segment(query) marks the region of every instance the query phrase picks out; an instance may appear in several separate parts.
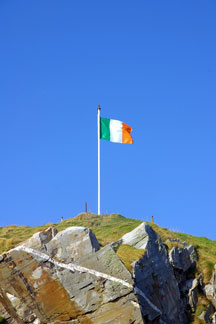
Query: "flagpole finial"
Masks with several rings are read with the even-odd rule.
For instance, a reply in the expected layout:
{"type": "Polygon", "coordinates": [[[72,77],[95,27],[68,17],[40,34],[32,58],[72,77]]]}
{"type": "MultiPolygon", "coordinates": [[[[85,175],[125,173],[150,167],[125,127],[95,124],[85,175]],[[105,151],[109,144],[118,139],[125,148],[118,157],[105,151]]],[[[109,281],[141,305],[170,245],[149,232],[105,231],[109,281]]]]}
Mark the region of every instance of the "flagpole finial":
{"type": "Polygon", "coordinates": [[[98,106],[98,110],[101,110],[101,108],[99,104],[98,106]]]}

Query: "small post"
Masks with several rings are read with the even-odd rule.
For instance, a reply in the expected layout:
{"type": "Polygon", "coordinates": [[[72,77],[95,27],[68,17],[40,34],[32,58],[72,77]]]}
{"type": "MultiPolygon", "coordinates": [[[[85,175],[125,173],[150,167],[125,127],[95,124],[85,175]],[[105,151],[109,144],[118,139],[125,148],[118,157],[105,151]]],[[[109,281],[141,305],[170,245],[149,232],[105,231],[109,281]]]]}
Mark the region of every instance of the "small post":
{"type": "Polygon", "coordinates": [[[101,109],[99,104],[98,106],[97,120],[98,124],[98,215],[100,215],[100,111],[101,109]]]}
{"type": "Polygon", "coordinates": [[[87,202],[85,202],[85,212],[87,215],[87,202]]]}
{"type": "Polygon", "coordinates": [[[154,223],[154,216],[152,216],[152,223],[154,223]]]}

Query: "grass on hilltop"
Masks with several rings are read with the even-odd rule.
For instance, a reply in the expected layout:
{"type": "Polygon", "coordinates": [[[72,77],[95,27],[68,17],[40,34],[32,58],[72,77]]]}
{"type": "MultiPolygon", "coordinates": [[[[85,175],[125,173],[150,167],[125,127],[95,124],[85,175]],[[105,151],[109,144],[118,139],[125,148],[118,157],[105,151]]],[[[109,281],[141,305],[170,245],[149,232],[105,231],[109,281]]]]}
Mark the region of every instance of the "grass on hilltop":
{"type": "Polygon", "coordinates": [[[117,254],[120,259],[124,264],[128,270],[132,273],[133,272],[133,268],[132,263],[137,260],[141,258],[145,253],[145,250],[143,249],[137,249],[131,246],[126,244],[121,244],[117,251],[117,254]]]}
{"type": "MultiPolygon", "coordinates": [[[[117,214],[97,216],[98,215],[87,213],[89,214],[81,214],[74,218],[71,218],[59,223],[55,224],[50,223],[43,226],[33,227],[12,225],[4,227],[0,227],[0,253],[8,250],[32,236],[36,232],[44,230],[50,226],[55,226],[59,232],[71,226],[85,226],[90,228],[96,236],[101,246],[114,242],[121,238],[123,235],[132,230],[142,223],[142,220],[129,219],[117,214]]],[[[147,222],[161,237],[169,250],[174,246],[183,247],[181,242],[185,241],[189,244],[193,245],[198,255],[199,260],[197,261],[196,275],[202,272],[204,276],[204,283],[208,283],[211,277],[216,261],[216,241],[210,240],[204,237],[198,237],[182,233],[177,233],[161,227],[155,224],[147,222]],[[176,242],[170,241],[171,240],[176,240],[176,242]]],[[[139,250],[127,245],[122,245],[117,249],[117,254],[129,271],[132,271],[132,262],[140,258],[145,252],[145,250],[139,250]]],[[[199,314],[205,309],[206,309],[209,302],[199,295],[199,299],[196,312],[192,317],[191,323],[196,324],[200,324],[203,322],[198,319],[199,314]]]]}
{"type": "MultiPolygon", "coordinates": [[[[117,241],[123,235],[132,230],[141,224],[142,220],[128,219],[118,214],[104,215],[100,216],[89,213],[87,214],[81,214],[74,218],[71,218],[56,224],[48,224],[36,227],[20,226],[13,225],[5,227],[0,227],[0,253],[8,250],[25,240],[31,237],[35,233],[43,230],[50,226],[55,226],[60,231],[71,226],[85,226],[90,228],[96,236],[101,246],[103,246],[111,242],[117,241]]],[[[161,237],[163,241],[168,247],[169,250],[174,246],[181,246],[181,243],[172,242],[168,242],[168,240],[179,239],[193,245],[197,252],[199,259],[197,265],[197,273],[202,272],[204,276],[204,281],[205,283],[209,282],[216,259],[216,241],[210,240],[204,237],[198,237],[187,234],[173,232],[165,228],[160,227],[156,224],[147,222],[161,237]]],[[[127,246],[122,248],[117,252],[128,266],[130,268],[129,264],[132,259],[133,262],[135,257],[138,252],[137,258],[142,254],[144,250],[137,252],[132,247],[133,251],[127,246]],[[132,253],[134,257],[130,257],[132,253]]]]}
{"type": "Polygon", "coordinates": [[[216,263],[216,241],[211,240],[205,237],[198,237],[183,233],[172,232],[165,228],[160,227],[155,224],[149,223],[152,227],[161,237],[163,241],[168,247],[169,249],[176,245],[182,248],[181,244],[173,242],[167,242],[167,240],[172,239],[179,239],[183,242],[185,241],[189,244],[193,245],[198,255],[197,269],[197,273],[202,272],[204,277],[204,283],[208,283],[210,279],[216,263]]]}

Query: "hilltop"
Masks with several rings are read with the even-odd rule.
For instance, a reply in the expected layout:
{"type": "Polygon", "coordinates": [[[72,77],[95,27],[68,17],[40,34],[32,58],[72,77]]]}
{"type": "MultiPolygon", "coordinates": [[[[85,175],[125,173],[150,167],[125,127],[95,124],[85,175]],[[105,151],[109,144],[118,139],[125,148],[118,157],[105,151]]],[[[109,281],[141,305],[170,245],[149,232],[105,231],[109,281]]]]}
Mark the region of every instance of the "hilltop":
{"type": "MultiPolygon", "coordinates": [[[[149,222],[127,218],[118,214],[103,215],[99,216],[88,212],[55,224],[50,223],[42,226],[34,227],[13,225],[0,228],[0,253],[4,252],[0,259],[0,272],[9,271],[8,278],[15,276],[13,280],[17,290],[20,284],[16,279],[16,274],[23,269],[22,263],[31,268],[31,263],[28,254],[33,251],[35,260],[33,264],[38,264],[32,276],[26,271],[26,279],[22,282],[25,284],[26,280],[31,284],[32,278],[37,278],[43,269],[54,268],[58,274],[58,262],[64,261],[63,268],[67,268],[66,264],[71,261],[86,266],[82,268],[92,273],[90,269],[94,269],[100,276],[101,272],[111,274],[110,281],[128,278],[122,284],[130,287],[126,295],[115,285],[110,287],[107,292],[102,288],[99,299],[109,298],[119,300],[119,307],[115,303],[117,312],[121,309],[121,314],[125,314],[127,307],[122,309],[122,305],[127,304],[129,299],[133,300],[134,305],[138,303],[142,312],[143,320],[137,320],[141,313],[137,313],[136,323],[153,323],[150,318],[155,319],[154,323],[158,323],[167,318],[167,323],[177,324],[190,322],[195,324],[207,322],[216,320],[216,302],[214,298],[214,266],[216,262],[216,242],[203,237],[198,237],[183,233],[178,233],[149,222]],[[40,261],[47,258],[47,252],[51,257],[50,261],[40,261]],[[137,245],[134,241],[134,237],[143,243],[137,245]],[[173,313],[173,302],[176,303],[176,314],[173,313]],[[73,246],[69,254],[64,251],[73,246]],[[12,271],[20,264],[20,270],[12,271]],[[140,292],[144,295],[144,300],[139,296],[140,292]],[[51,262],[48,268],[46,262],[51,262]],[[10,250],[17,246],[16,250],[10,250]]],[[[8,298],[4,292],[10,284],[10,279],[5,282],[5,288],[0,288],[0,297],[2,305],[10,303],[9,298],[14,303],[14,296],[8,298]]],[[[15,305],[22,319],[27,310],[17,300],[15,305]]],[[[97,314],[104,305],[95,301],[90,312],[97,314]]],[[[66,287],[71,280],[75,280],[75,284],[81,280],[75,273],[68,282],[62,279],[67,292],[72,288],[66,287]]],[[[81,320],[80,310],[76,309],[76,315],[70,315],[66,309],[67,316],[81,320]]],[[[92,279],[85,287],[93,284],[98,295],[98,283],[92,279]]],[[[8,309],[8,313],[15,319],[12,309],[8,309]]],[[[88,314],[88,307],[80,307],[88,314]]],[[[69,305],[68,298],[65,294],[65,303],[69,305]]],[[[84,288],[79,288],[74,296],[76,302],[76,294],[84,288]]],[[[44,290],[41,296],[46,296],[48,291],[44,290]]],[[[35,318],[36,314],[32,313],[28,317],[35,318]]],[[[33,287],[37,287],[39,281],[35,281],[33,287]]],[[[93,323],[87,321],[83,316],[84,323],[93,323]]],[[[51,271],[49,281],[53,280],[51,271]]],[[[64,269],[66,278],[69,274],[64,269]]],[[[101,287],[105,287],[106,279],[101,287]]],[[[43,290],[46,285],[42,284],[43,290]]],[[[39,305],[43,302],[41,298],[39,305]]],[[[64,323],[71,323],[69,320],[64,323]]],[[[30,303],[26,301],[26,306],[30,303]]],[[[38,323],[36,319],[33,323],[38,323]]]]}
{"type": "MultiPolygon", "coordinates": [[[[118,214],[110,214],[98,216],[98,215],[90,213],[82,213],[77,216],[58,223],[49,223],[45,225],[33,227],[27,226],[20,226],[12,225],[4,227],[0,227],[0,253],[1,253],[10,249],[29,238],[35,233],[44,230],[50,226],[55,226],[59,232],[71,226],[84,226],[90,228],[97,238],[100,245],[104,246],[109,243],[116,241],[122,236],[135,228],[144,221],[134,219],[130,219],[118,214]]],[[[216,242],[205,237],[199,237],[183,233],[174,232],[166,228],[161,227],[154,223],[146,222],[148,224],[161,236],[163,243],[167,246],[170,251],[173,246],[183,247],[182,242],[186,241],[188,244],[192,244],[195,248],[199,258],[196,269],[197,273],[202,272],[204,277],[204,282],[208,283],[209,281],[216,262],[216,242]]],[[[126,255],[121,257],[131,258],[130,251],[124,251],[126,255]]]]}

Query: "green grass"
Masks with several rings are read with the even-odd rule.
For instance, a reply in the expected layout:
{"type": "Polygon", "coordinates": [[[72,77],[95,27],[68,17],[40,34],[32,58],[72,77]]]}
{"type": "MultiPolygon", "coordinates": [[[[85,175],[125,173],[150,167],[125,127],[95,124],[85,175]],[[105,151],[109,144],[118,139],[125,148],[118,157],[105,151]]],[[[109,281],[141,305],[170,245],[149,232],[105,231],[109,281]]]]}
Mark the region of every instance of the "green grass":
{"type": "MultiPolygon", "coordinates": [[[[94,232],[101,246],[103,246],[111,242],[117,241],[123,235],[137,227],[142,222],[141,220],[129,219],[118,214],[104,215],[100,216],[89,213],[87,214],[81,214],[74,218],[71,218],[59,223],[55,224],[50,223],[43,226],[33,227],[12,225],[5,227],[0,227],[0,253],[6,251],[32,236],[35,233],[54,225],[60,231],[70,226],[87,226],[94,232]]],[[[174,246],[183,246],[179,243],[171,242],[167,242],[168,239],[179,239],[193,245],[197,252],[199,259],[197,265],[197,273],[202,272],[204,276],[204,281],[205,283],[209,282],[216,259],[216,242],[203,237],[198,237],[187,234],[173,232],[166,228],[160,227],[156,224],[148,223],[161,237],[163,241],[168,247],[169,250],[174,246]]],[[[131,257],[128,248],[123,252],[121,249],[118,253],[124,261],[123,262],[128,264],[131,258],[135,261],[133,256],[131,257]],[[125,259],[128,258],[128,262],[125,259]]],[[[134,249],[131,254],[135,255],[134,249]]]]}
{"type": "Polygon", "coordinates": [[[115,242],[123,235],[137,227],[142,221],[132,219],[128,219],[118,214],[105,215],[99,216],[92,214],[81,214],[76,217],[54,225],[59,229],[57,230],[62,230],[69,226],[87,226],[93,231],[97,238],[101,246],[103,246],[111,242],[115,242]]]}
{"type": "Polygon", "coordinates": [[[165,228],[159,227],[158,225],[149,223],[157,233],[159,233],[164,243],[168,246],[169,250],[174,246],[184,247],[180,243],[171,242],[167,243],[166,241],[169,239],[179,239],[183,242],[185,241],[189,244],[193,245],[198,255],[198,259],[196,271],[197,274],[202,272],[204,277],[204,283],[208,283],[211,277],[214,268],[214,264],[216,264],[216,241],[211,240],[205,237],[198,237],[183,233],[179,233],[173,232],[165,228]]]}
{"type": "MultiPolygon", "coordinates": [[[[89,213],[87,214],[81,214],[74,218],[71,218],[59,223],[55,224],[50,223],[42,226],[33,227],[12,225],[5,227],[0,227],[0,253],[8,250],[29,238],[36,232],[44,230],[49,227],[54,225],[59,231],[63,230],[71,226],[85,226],[90,228],[96,236],[101,246],[114,242],[121,238],[123,235],[132,230],[141,224],[142,220],[129,219],[117,214],[105,215],[99,216],[89,213]]],[[[195,274],[196,276],[201,272],[204,274],[204,283],[208,283],[211,277],[214,266],[216,263],[216,241],[210,240],[204,237],[198,237],[183,233],[177,233],[170,230],[151,223],[147,222],[161,237],[163,241],[167,246],[168,250],[175,246],[180,247],[184,246],[179,242],[170,242],[169,240],[178,239],[194,246],[198,255],[199,260],[198,260],[195,274]]],[[[117,254],[129,271],[132,271],[131,263],[140,258],[145,252],[145,250],[139,250],[127,245],[122,245],[117,249],[117,254]]],[[[198,317],[202,311],[207,308],[208,302],[205,297],[199,296],[198,304],[195,315],[193,313],[191,323],[196,324],[204,323],[198,317]]],[[[0,323],[4,321],[0,316],[0,323]]]]}
{"type": "Polygon", "coordinates": [[[207,298],[199,293],[198,296],[198,301],[196,311],[195,313],[191,315],[191,319],[190,324],[200,324],[207,323],[204,321],[199,319],[198,316],[200,316],[203,311],[206,311],[210,303],[209,302],[207,298]]]}
{"type": "Polygon", "coordinates": [[[117,251],[118,258],[119,257],[129,271],[132,273],[133,269],[132,264],[133,262],[139,259],[144,255],[146,251],[143,249],[137,249],[131,246],[125,244],[121,244],[117,251]]]}

